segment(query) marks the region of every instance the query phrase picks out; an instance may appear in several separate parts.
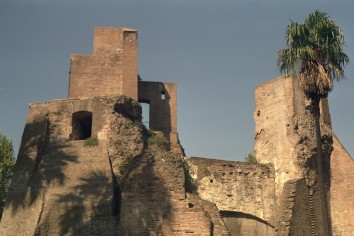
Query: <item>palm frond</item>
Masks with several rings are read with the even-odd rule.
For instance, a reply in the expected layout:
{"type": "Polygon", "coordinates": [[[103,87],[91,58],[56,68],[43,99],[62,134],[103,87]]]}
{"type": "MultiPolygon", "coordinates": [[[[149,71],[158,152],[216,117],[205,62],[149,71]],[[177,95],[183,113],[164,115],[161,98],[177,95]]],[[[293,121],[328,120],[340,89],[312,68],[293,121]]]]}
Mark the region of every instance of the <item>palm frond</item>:
{"type": "Polygon", "coordinates": [[[343,32],[330,17],[328,13],[324,13],[317,10],[307,17],[303,23],[291,22],[287,27],[285,36],[288,48],[279,50],[277,63],[279,71],[286,76],[298,77],[301,86],[307,95],[325,96],[333,89],[333,80],[340,80],[345,78],[344,73],[344,68],[349,62],[348,56],[344,53],[343,48],[345,44],[343,32]]]}

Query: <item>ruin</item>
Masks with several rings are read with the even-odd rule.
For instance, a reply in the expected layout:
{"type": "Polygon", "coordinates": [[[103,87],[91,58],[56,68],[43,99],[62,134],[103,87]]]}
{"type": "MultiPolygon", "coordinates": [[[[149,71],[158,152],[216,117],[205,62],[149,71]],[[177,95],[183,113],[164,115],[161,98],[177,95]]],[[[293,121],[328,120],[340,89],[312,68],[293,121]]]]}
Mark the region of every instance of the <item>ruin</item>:
{"type": "MultiPolygon", "coordinates": [[[[71,61],[68,99],[30,104],[21,144],[0,227],[0,235],[264,235],[321,235],[322,222],[316,160],[316,143],[314,139],[314,121],[310,104],[294,79],[280,77],[257,86],[255,97],[255,153],[258,163],[253,164],[236,161],[227,161],[196,157],[184,157],[183,150],[179,143],[177,129],[177,91],[175,83],[141,81],[138,76],[137,49],[137,30],[124,28],[95,28],[93,55],[71,55],[71,61]],[[142,114],[140,103],[150,103],[150,132],[141,124],[142,114]],[[96,138],[98,145],[85,146],[85,139],[96,138]],[[164,139],[169,140],[169,145],[165,146],[164,139]],[[157,141],[150,137],[160,137],[157,141]]],[[[330,219],[332,235],[351,235],[354,230],[354,185],[354,162],[333,132],[327,100],[322,100],[321,105],[321,121],[326,198],[330,219]]]]}
{"type": "Polygon", "coordinates": [[[178,146],[177,125],[177,89],[175,83],[152,82],[138,80],[138,35],[136,30],[125,28],[118,28],[100,27],[95,29],[94,40],[93,55],[71,55],[69,90],[68,98],[73,98],[103,96],[109,96],[124,95],[134,99],[142,103],[146,103],[150,105],[150,113],[149,115],[150,129],[157,131],[161,131],[170,141],[174,146],[178,146]]]}

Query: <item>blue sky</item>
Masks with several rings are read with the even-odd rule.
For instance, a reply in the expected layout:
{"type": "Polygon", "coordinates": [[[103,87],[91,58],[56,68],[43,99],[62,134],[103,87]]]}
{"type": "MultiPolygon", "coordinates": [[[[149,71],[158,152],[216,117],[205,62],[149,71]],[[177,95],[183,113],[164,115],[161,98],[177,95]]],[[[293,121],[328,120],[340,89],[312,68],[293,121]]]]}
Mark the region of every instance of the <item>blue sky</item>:
{"type": "MultiPolygon", "coordinates": [[[[15,149],[18,149],[28,110],[29,103],[66,98],[68,89],[70,54],[91,54],[93,43],[93,28],[99,26],[122,27],[133,28],[139,30],[139,73],[144,80],[174,82],[178,83],[178,128],[181,142],[189,156],[199,156],[230,160],[243,160],[245,155],[253,149],[254,139],[254,89],[258,85],[279,76],[276,66],[277,51],[285,47],[284,32],[290,20],[301,22],[310,13],[317,9],[328,13],[344,31],[347,46],[344,50],[354,62],[354,1],[265,1],[157,0],[101,1],[85,0],[68,1],[44,0],[1,0],[0,5],[0,131],[14,141],[15,149]]],[[[354,155],[354,74],[353,65],[349,64],[345,71],[348,80],[336,84],[330,96],[330,108],[334,130],[348,151],[354,155]]]]}

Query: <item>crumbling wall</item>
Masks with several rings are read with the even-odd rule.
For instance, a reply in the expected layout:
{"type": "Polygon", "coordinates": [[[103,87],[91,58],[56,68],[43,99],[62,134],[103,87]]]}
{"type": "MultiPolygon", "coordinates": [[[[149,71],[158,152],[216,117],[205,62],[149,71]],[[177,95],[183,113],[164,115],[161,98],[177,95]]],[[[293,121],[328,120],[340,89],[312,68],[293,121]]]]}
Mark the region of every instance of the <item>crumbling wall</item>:
{"type": "Polygon", "coordinates": [[[141,235],[153,234],[176,235],[211,235],[213,230],[212,218],[196,198],[187,198],[184,188],[184,174],[181,156],[155,145],[150,146],[147,140],[149,135],[141,123],[141,108],[138,102],[124,96],[115,97],[99,97],[88,99],[69,99],[36,104],[31,104],[11,187],[8,196],[0,228],[0,235],[130,235],[134,233],[141,235]],[[72,124],[72,114],[81,110],[92,111],[93,121],[93,134],[98,137],[98,146],[86,147],[83,140],[71,140],[72,124]]]}
{"type": "MultiPolygon", "coordinates": [[[[112,116],[117,116],[129,124],[131,117],[139,120],[141,116],[141,109],[138,102],[124,96],[118,97],[104,97],[88,99],[78,99],[62,100],[43,103],[31,104],[14,172],[13,180],[9,192],[0,228],[0,235],[50,235],[81,234],[86,235],[95,234],[116,235],[118,224],[116,216],[112,212],[117,204],[114,193],[111,163],[107,150],[108,130],[112,121],[112,116]],[[71,141],[72,123],[72,114],[82,110],[93,112],[93,136],[98,136],[99,142],[98,146],[84,147],[84,140],[71,141]],[[113,115],[115,108],[117,112],[113,115]]],[[[121,136],[129,136],[125,130],[121,130],[121,136]]]]}
{"type": "MultiPolygon", "coordinates": [[[[257,160],[261,163],[269,163],[274,165],[275,175],[275,195],[276,199],[275,216],[276,235],[315,235],[321,232],[322,224],[320,198],[317,173],[316,150],[316,144],[314,122],[313,108],[305,97],[298,85],[295,79],[281,77],[263,84],[256,88],[255,131],[255,153],[257,160]]],[[[323,114],[321,122],[323,157],[326,191],[329,191],[329,156],[332,150],[332,139],[330,125],[330,118],[326,101],[320,105],[323,114]]]]}
{"type": "Polygon", "coordinates": [[[153,145],[148,147],[142,156],[138,158],[125,177],[122,183],[122,202],[120,214],[120,235],[211,235],[212,231],[212,227],[210,218],[196,199],[187,198],[184,189],[184,174],[181,159],[173,153],[169,153],[153,145]]]}
{"type": "Polygon", "coordinates": [[[219,211],[220,215],[224,220],[228,228],[231,235],[274,235],[274,170],[270,165],[250,164],[242,162],[217,160],[202,158],[190,157],[187,161],[191,175],[195,182],[195,192],[203,199],[215,204],[219,211]]]}
{"type": "Polygon", "coordinates": [[[71,55],[69,93],[68,97],[71,98],[124,95],[139,101],[150,104],[150,128],[155,131],[161,131],[172,144],[172,148],[177,152],[181,152],[181,148],[179,144],[177,129],[177,88],[175,83],[150,82],[144,81],[138,81],[138,44],[137,31],[132,29],[124,28],[99,27],[95,29],[94,40],[93,55],[71,55]]]}
{"type": "Polygon", "coordinates": [[[177,132],[177,87],[175,83],[150,82],[148,81],[139,81],[139,102],[148,103],[150,107],[149,121],[151,130],[160,131],[167,137],[174,146],[178,146],[179,142],[177,132]]]}

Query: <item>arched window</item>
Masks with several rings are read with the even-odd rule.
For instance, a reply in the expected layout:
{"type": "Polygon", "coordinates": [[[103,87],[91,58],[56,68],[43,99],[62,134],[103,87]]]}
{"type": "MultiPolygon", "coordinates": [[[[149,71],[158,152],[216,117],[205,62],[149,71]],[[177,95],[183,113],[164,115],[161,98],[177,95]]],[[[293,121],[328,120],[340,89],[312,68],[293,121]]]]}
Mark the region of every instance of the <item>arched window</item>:
{"type": "Polygon", "coordinates": [[[71,136],[72,140],[83,140],[88,138],[91,137],[92,127],[92,112],[84,111],[79,111],[72,114],[72,134],[71,136]]]}

